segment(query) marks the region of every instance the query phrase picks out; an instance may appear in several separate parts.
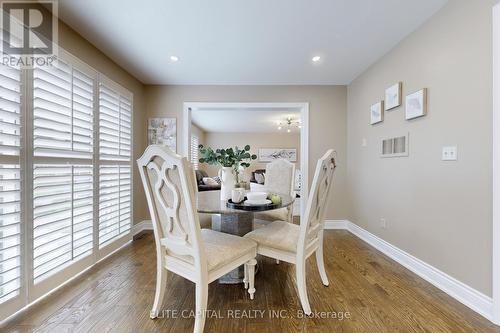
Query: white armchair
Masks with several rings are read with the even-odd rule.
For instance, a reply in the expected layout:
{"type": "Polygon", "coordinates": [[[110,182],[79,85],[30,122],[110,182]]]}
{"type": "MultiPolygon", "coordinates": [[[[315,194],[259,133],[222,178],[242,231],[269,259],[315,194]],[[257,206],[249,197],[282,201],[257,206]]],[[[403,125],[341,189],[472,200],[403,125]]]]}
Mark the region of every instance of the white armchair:
{"type": "Polygon", "coordinates": [[[155,297],[151,312],[151,318],[156,318],[160,313],[167,282],[167,270],[175,273],[195,283],[196,287],[196,314],[194,328],[194,332],[203,332],[208,293],[208,284],[240,266],[245,264],[245,285],[252,299],[255,292],[254,283],[254,269],[256,262],[256,243],[252,240],[239,237],[206,229],[201,229],[196,211],[196,184],[193,170],[186,158],[182,158],[163,146],[153,145],[148,147],[143,155],[137,162],[144,187],[152,220],[156,247],[157,269],[157,276],[155,297]]]}
{"type": "Polygon", "coordinates": [[[325,286],[329,284],[324,265],[323,256],[323,238],[324,216],[333,181],[333,175],[335,167],[334,150],[329,150],[322,158],[318,160],[312,185],[307,203],[304,220],[301,220],[300,226],[282,221],[276,221],[246,234],[245,238],[252,239],[258,243],[258,254],[285,261],[296,265],[296,278],[298,291],[303,310],[307,314],[311,313],[307,293],[305,275],[305,262],[308,257],[315,253],[317,265],[322,282],[325,286]]]}

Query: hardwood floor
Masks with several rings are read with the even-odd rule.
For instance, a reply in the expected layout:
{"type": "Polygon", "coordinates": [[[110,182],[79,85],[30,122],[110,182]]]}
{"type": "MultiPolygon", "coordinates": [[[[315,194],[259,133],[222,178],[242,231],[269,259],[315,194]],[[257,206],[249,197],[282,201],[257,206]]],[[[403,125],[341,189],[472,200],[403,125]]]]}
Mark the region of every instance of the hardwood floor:
{"type": "MultiPolygon", "coordinates": [[[[500,332],[499,328],[363,242],[345,231],[325,231],[325,263],[330,281],[330,287],[322,286],[313,255],[307,262],[307,284],[311,306],[316,315],[311,318],[300,318],[300,307],[295,287],[294,267],[286,263],[275,264],[274,260],[261,258],[259,262],[260,268],[255,280],[257,292],[255,300],[251,301],[242,285],[219,285],[216,281],[209,286],[208,318],[205,327],[205,332],[445,332],[500,332]]],[[[155,258],[147,256],[155,253],[152,234],[144,234],[130,245],[124,248],[75,281],[11,323],[0,331],[7,332],[192,332],[194,321],[189,315],[194,308],[194,284],[176,275],[170,274],[164,304],[165,318],[149,320],[149,312],[153,299],[155,284],[155,258]]]]}

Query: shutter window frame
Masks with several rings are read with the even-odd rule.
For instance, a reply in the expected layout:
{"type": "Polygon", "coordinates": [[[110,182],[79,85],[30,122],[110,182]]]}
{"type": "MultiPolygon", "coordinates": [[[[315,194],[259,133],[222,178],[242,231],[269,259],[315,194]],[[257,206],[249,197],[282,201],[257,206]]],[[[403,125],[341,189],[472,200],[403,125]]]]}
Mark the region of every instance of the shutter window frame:
{"type": "Polygon", "coordinates": [[[0,295],[0,321],[63,284],[132,239],[133,195],[132,191],[133,177],[133,94],[64,50],[59,48],[60,69],[32,68],[0,71],[0,289],[9,287],[7,295],[0,295]],[[99,169],[112,165],[118,165],[118,236],[111,237],[104,243],[99,244],[99,169]],[[108,160],[100,158],[100,107],[101,103],[99,86],[103,81],[119,93],[118,106],[118,157],[114,156],[108,160]],[[13,168],[15,179],[9,179],[5,174],[10,172],[8,167],[13,168]],[[54,167],[66,171],[66,175],[53,171],[54,167]],[[47,183],[41,180],[47,176],[47,183]]]}

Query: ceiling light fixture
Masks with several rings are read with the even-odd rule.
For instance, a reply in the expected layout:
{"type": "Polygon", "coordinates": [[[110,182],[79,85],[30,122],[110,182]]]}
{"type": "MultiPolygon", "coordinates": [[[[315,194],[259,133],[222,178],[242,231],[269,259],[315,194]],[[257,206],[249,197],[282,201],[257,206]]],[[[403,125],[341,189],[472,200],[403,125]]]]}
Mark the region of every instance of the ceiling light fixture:
{"type": "Polygon", "coordinates": [[[179,59],[180,58],[174,55],[172,55],[171,57],[170,55],[170,60],[174,62],[177,62],[179,59]]]}
{"type": "Polygon", "coordinates": [[[301,129],[301,124],[300,120],[296,119],[292,119],[291,117],[287,117],[285,121],[280,121],[276,124],[278,124],[277,130],[281,130],[284,128],[286,128],[286,132],[289,133],[291,133],[292,129],[296,127],[296,128],[301,129]]]}
{"type": "Polygon", "coordinates": [[[319,56],[314,56],[312,59],[313,62],[317,62],[322,58],[319,56]]]}

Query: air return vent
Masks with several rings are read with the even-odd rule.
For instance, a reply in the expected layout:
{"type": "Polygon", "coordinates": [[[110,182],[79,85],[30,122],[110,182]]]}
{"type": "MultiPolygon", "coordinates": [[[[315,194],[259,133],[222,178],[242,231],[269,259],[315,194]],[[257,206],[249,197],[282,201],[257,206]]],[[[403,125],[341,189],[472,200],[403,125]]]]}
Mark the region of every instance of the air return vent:
{"type": "Polygon", "coordinates": [[[387,138],[383,138],[381,141],[381,157],[403,157],[408,156],[408,139],[409,135],[395,137],[387,138]]]}

